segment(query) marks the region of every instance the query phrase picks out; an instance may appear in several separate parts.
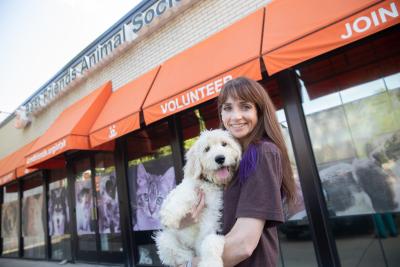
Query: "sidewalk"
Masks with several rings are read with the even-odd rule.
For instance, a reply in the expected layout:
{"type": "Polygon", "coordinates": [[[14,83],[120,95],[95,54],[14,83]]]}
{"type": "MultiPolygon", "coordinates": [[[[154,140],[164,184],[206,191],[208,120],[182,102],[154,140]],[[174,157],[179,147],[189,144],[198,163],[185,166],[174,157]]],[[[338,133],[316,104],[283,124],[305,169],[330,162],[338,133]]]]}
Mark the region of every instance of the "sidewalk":
{"type": "Polygon", "coordinates": [[[18,259],[14,259],[0,258],[0,267],[34,267],[38,266],[43,267],[93,267],[97,266],[106,267],[122,267],[122,265],[102,265],[98,264],[76,263],[72,263],[60,264],[60,262],[54,261],[46,261],[32,260],[18,259]]]}

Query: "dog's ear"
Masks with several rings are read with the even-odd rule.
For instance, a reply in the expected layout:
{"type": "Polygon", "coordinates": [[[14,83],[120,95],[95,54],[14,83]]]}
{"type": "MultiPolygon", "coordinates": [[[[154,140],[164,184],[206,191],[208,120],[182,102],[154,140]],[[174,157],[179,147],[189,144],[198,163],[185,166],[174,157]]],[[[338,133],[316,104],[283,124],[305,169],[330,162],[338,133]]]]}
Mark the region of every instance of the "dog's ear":
{"type": "Polygon", "coordinates": [[[196,142],[188,151],[186,154],[186,163],[184,167],[184,176],[185,178],[189,177],[193,179],[199,179],[202,171],[202,169],[200,161],[200,157],[197,147],[196,142]]]}

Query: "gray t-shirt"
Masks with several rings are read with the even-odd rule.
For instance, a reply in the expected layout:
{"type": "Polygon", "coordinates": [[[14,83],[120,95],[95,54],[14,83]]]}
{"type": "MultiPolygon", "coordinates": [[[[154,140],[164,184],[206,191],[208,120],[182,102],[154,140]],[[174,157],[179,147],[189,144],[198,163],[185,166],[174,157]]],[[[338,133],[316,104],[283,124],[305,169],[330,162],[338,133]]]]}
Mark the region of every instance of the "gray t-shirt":
{"type": "Polygon", "coordinates": [[[235,223],[237,218],[244,217],[261,219],[266,221],[264,229],[259,242],[251,257],[236,265],[238,267],[275,267],[277,264],[277,258],[279,251],[277,231],[276,225],[284,221],[281,194],[282,174],[281,155],[279,149],[274,143],[265,140],[257,146],[257,154],[258,158],[255,170],[249,178],[241,185],[237,176],[224,191],[223,232],[225,235],[229,232],[235,223]]]}

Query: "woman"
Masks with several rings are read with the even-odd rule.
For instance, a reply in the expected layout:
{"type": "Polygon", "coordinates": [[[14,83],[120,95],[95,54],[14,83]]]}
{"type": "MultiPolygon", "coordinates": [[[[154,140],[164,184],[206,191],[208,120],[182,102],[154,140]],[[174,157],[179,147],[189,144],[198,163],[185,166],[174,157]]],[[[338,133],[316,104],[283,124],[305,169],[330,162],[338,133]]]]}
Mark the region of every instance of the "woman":
{"type": "MultiPolygon", "coordinates": [[[[275,113],[274,105],[265,90],[259,83],[244,77],[240,77],[225,84],[218,99],[219,114],[222,128],[228,130],[240,143],[244,151],[242,160],[235,178],[224,191],[223,232],[225,236],[225,243],[223,255],[224,266],[253,267],[276,266],[278,253],[278,239],[276,226],[284,221],[282,202],[284,197],[289,203],[295,199],[295,185],[288,155],[282,134],[275,113]]],[[[204,205],[204,196],[201,192],[199,206],[193,208],[193,212],[182,221],[182,227],[196,221],[204,205]]],[[[198,259],[194,258],[193,262],[188,262],[185,266],[197,266],[198,259]]]]}

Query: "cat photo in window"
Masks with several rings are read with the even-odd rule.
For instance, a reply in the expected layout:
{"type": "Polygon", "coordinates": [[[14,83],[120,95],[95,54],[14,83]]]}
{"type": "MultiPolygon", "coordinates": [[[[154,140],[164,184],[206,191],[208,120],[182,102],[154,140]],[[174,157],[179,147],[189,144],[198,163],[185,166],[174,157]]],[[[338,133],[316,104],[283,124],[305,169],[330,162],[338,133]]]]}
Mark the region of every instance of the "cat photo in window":
{"type": "Polygon", "coordinates": [[[159,213],[162,202],[167,195],[176,185],[174,167],[170,167],[161,175],[151,173],[146,170],[143,164],[139,164],[137,167],[136,186],[136,222],[134,225],[134,231],[154,230],[162,228],[159,219],[159,213]]]}

